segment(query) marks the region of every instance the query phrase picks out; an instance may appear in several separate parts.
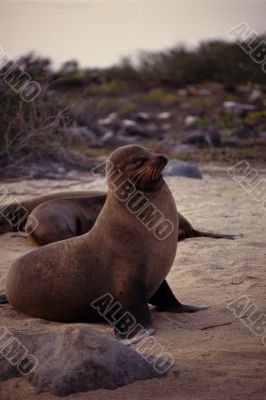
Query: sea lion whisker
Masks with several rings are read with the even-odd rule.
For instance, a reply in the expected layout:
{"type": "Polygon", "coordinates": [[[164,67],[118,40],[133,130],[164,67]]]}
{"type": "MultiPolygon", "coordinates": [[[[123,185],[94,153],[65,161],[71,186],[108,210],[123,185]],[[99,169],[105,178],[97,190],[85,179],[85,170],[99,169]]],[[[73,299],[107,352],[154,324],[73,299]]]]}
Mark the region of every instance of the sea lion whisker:
{"type": "Polygon", "coordinates": [[[149,186],[149,183],[150,173],[147,173],[147,175],[145,175],[143,183],[143,190],[144,190],[148,183],[149,186]]]}
{"type": "Polygon", "coordinates": [[[139,174],[138,178],[134,181],[135,184],[139,182],[138,181],[142,179],[142,178],[146,176],[146,173],[148,169],[148,167],[145,167],[139,174]]]}
{"type": "Polygon", "coordinates": [[[133,179],[132,179],[134,183],[138,182],[138,180],[144,176],[146,172],[145,170],[143,171],[141,171],[134,175],[133,179]],[[137,179],[134,178],[138,177],[137,178],[137,179]]]}

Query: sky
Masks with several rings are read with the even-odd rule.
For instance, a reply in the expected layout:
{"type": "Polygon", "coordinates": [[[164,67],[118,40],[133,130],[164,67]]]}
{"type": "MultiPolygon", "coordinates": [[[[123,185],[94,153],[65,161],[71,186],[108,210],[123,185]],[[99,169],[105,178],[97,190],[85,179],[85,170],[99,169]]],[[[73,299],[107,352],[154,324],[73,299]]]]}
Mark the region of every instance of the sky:
{"type": "Polygon", "coordinates": [[[215,0],[209,1],[193,0],[164,0],[158,1],[148,0],[144,1],[138,0],[106,0],[84,1],[76,0],[42,1],[34,0],[26,1],[0,0],[0,46],[10,57],[15,58],[28,52],[33,51],[42,56],[50,57],[57,69],[64,61],[76,59],[82,67],[105,67],[116,63],[124,56],[136,56],[140,50],[160,50],[182,43],[190,47],[197,45],[200,41],[219,38],[228,39],[227,32],[244,21],[252,30],[259,34],[265,32],[266,1],[248,0],[237,1],[231,0],[215,0]]]}

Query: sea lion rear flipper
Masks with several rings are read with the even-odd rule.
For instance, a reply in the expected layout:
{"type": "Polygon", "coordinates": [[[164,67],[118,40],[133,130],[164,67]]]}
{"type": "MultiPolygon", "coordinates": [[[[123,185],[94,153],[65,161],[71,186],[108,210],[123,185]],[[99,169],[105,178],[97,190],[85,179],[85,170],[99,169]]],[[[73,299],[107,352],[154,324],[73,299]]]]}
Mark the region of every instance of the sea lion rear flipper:
{"type": "Polygon", "coordinates": [[[234,240],[237,236],[238,235],[228,234],[224,234],[208,232],[204,232],[198,231],[193,229],[193,236],[196,237],[206,237],[218,239],[225,239],[234,240]]]}
{"type": "Polygon", "coordinates": [[[159,311],[165,311],[179,313],[184,313],[188,312],[190,313],[200,311],[206,309],[210,307],[205,305],[201,306],[186,305],[179,302],[174,295],[165,279],[153,296],[149,299],[148,303],[157,307],[159,311]]]}

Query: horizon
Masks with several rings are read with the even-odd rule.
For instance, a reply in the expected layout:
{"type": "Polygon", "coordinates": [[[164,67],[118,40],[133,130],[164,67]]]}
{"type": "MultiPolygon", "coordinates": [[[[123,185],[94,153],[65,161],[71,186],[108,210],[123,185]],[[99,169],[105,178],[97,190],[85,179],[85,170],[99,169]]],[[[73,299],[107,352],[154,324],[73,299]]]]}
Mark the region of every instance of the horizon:
{"type": "Polygon", "coordinates": [[[53,1],[14,0],[16,1],[1,1],[0,6],[0,32],[1,40],[0,45],[7,54],[16,59],[30,52],[51,59],[53,68],[58,69],[65,61],[76,60],[81,68],[104,68],[116,64],[124,57],[129,57],[134,60],[140,51],[160,51],[180,45],[190,48],[196,48],[202,41],[215,40],[225,40],[230,41],[227,35],[228,31],[243,22],[247,23],[257,34],[265,33],[264,16],[266,12],[266,3],[261,1],[238,1],[230,2],[193,0],[195,1],[121,1],[117,0],[93,1],[80,1],[74,2],[70,0],[53,1]]]}

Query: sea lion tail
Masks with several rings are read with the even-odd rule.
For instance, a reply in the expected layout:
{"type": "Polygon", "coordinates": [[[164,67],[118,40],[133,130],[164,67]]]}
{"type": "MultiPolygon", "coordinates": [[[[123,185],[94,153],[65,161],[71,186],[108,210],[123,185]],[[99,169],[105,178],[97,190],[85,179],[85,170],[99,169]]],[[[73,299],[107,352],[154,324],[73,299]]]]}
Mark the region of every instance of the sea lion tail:
{"type": "Polygon", "coordinates": [[[0,293],[0,304],[5,304],[9,303],[6,296],[2,294],[2,296],[0,293]]]}
{"type": "Polygon", "coordinates": [[[219,234],[215,233],[207,232],[198,231],[193,229],[193,236],[196,237],[206,237],[220,239],[220,238],[224,239],[228,239],[233,240],[236,238],[236,235],[224,234],[219,234]]]}

